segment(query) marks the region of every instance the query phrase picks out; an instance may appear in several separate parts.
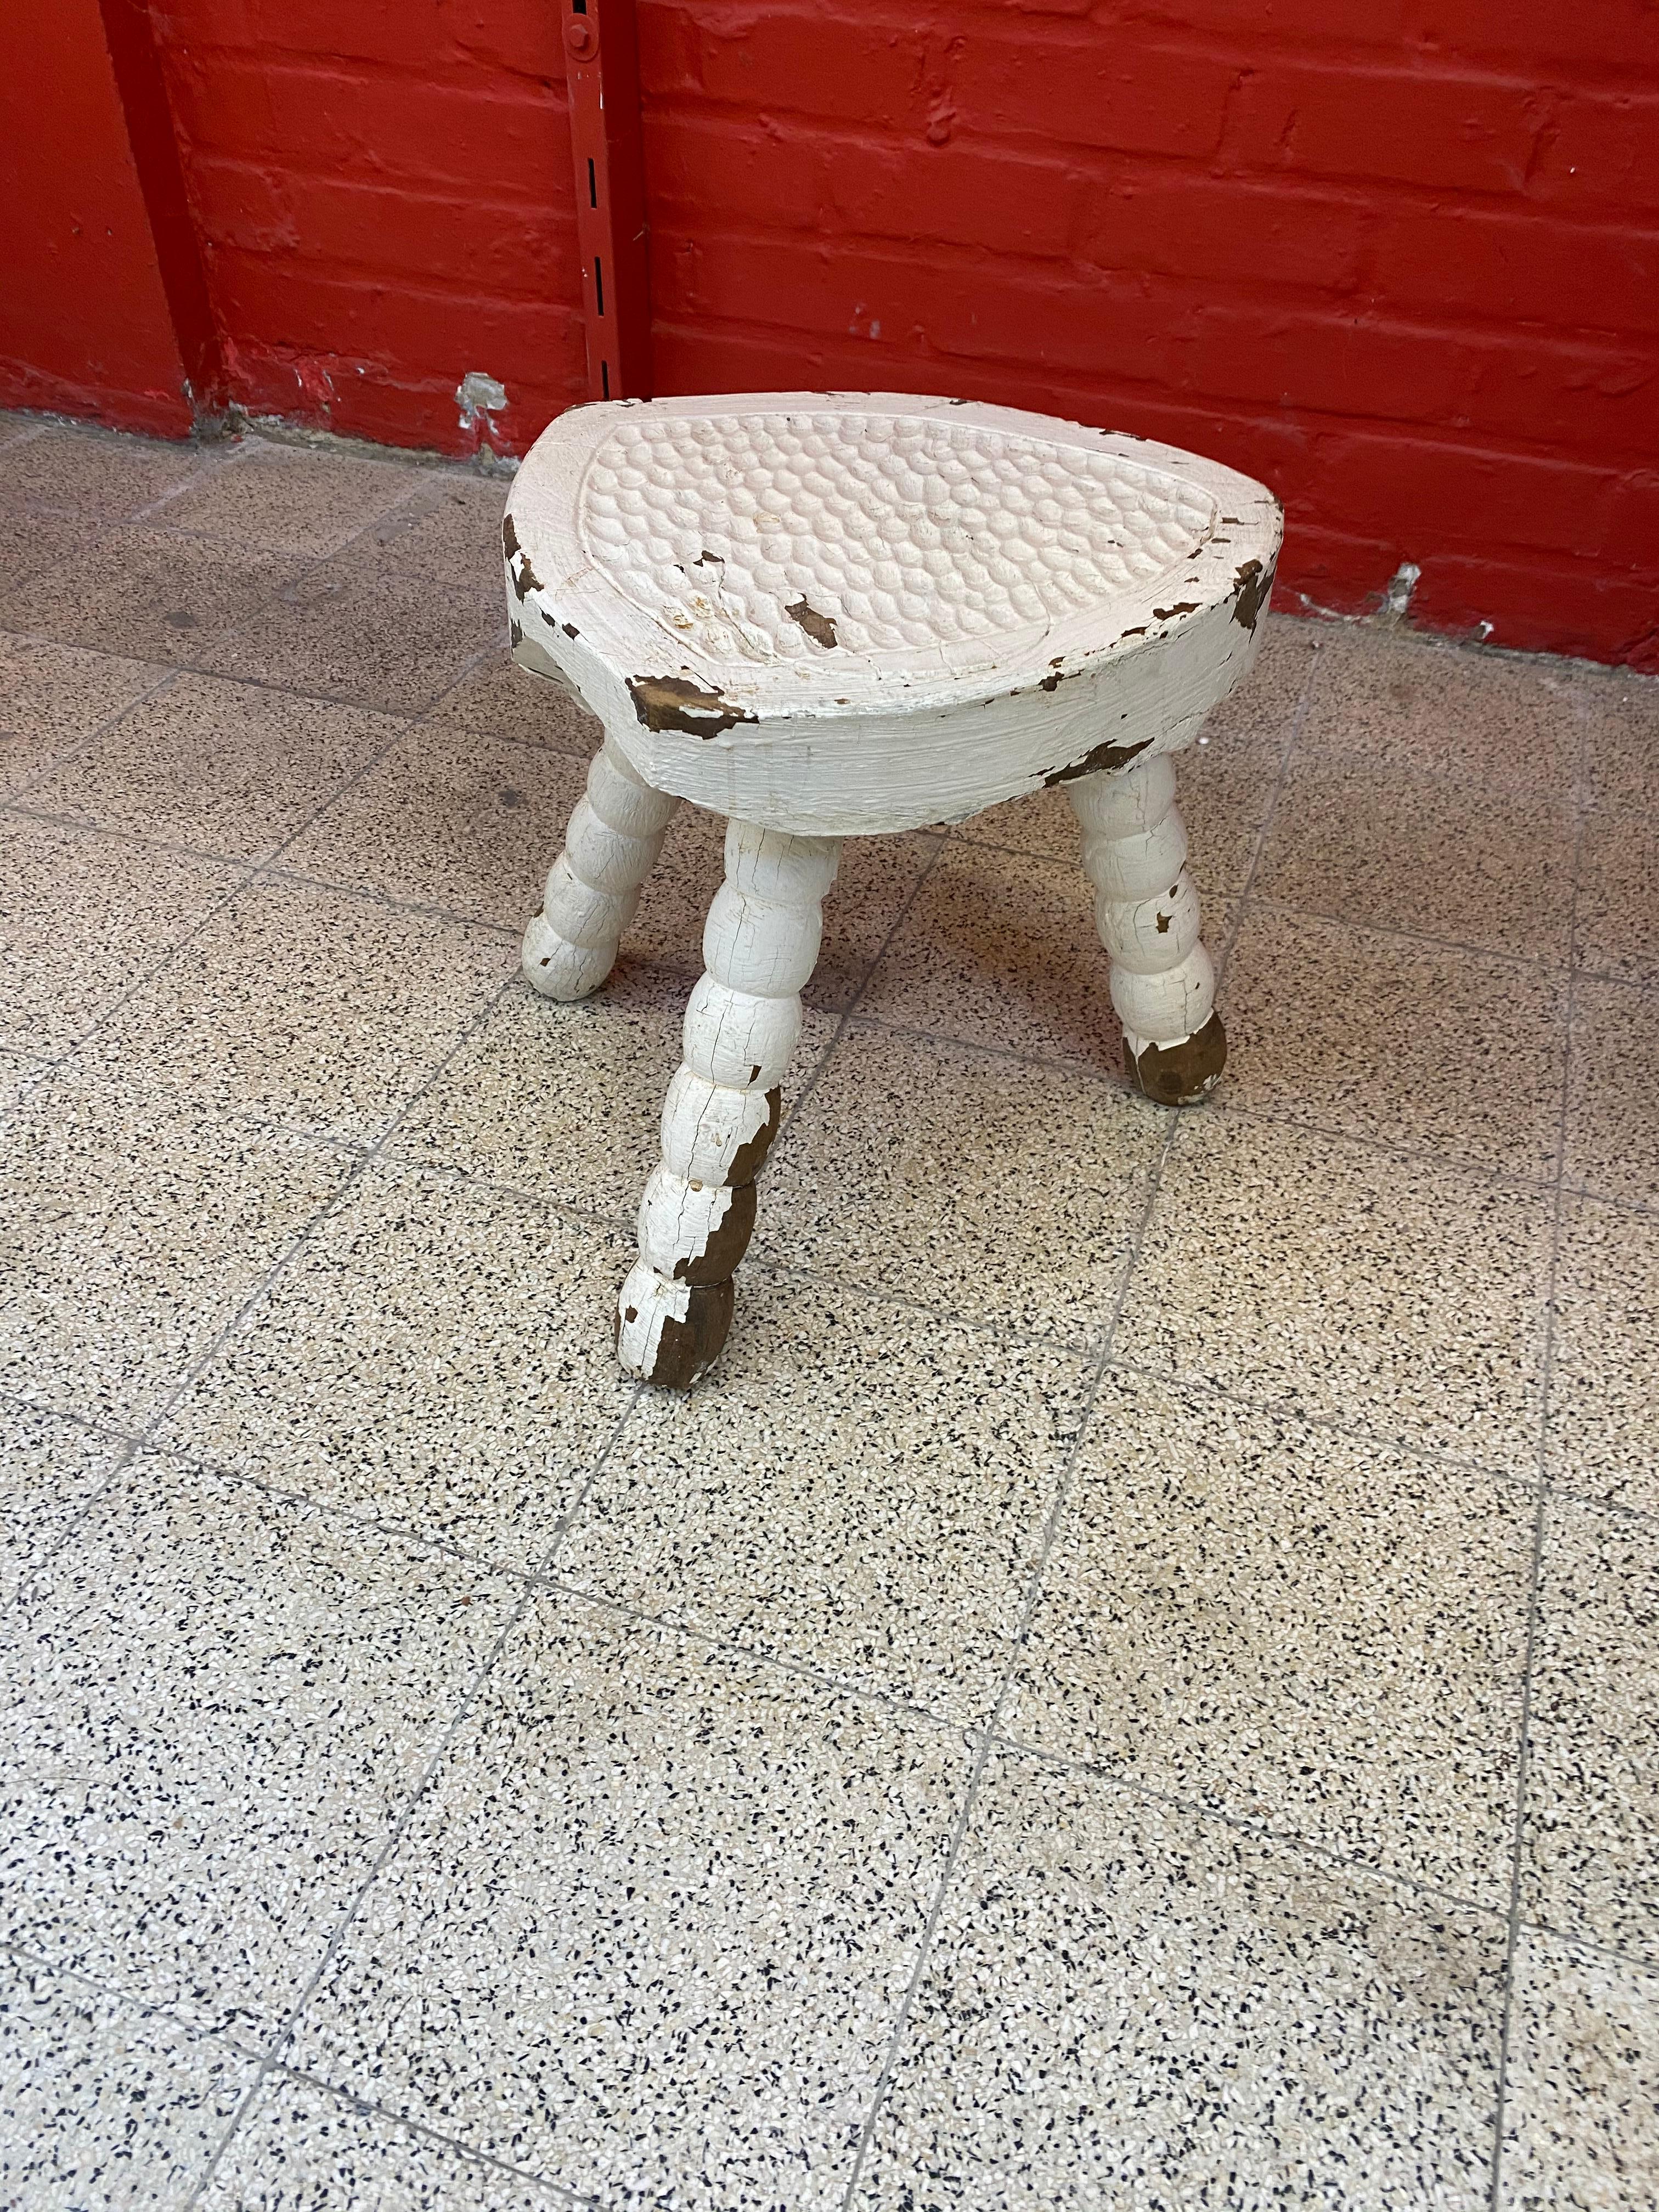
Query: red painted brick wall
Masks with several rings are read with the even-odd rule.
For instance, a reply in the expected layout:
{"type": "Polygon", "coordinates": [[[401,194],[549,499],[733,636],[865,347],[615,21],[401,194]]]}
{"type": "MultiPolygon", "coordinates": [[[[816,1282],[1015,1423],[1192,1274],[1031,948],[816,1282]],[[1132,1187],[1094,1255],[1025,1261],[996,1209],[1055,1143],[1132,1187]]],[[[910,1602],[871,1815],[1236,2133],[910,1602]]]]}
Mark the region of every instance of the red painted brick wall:
{"type": "Polygon", "coordinates": [[[1659,9],[1644,0],[967,0],[883,14],[841,0],[645,0],[641,9],[659,381],[665,388],[794,383],[939,389],[1049,410],[1203,448],[1268,481],[1291,513],[1280,604],[1362,609],[1402,560],[1423,568],[1413,612],[1437,628],[1492,624],[1493,641],[1659,664],[1659,9]]]}
{"type": "Polygon", "coordinates": [[[467,371],[481,371],[505,385],[510,398],[489,433],[497,450],[520,453],[554,415],[585,396],[560,7],[545,0],[151,0],[210,291],[224,337],[231,394],[246,407],[352,435],[463,453],[477,441],[460,427],[454,392],[467,371]]]}
{"type": "MultiPolygon", "coordinates": [[[[1202,447],[1267,479],[1291,510],[1280,604],[1363,609],[1402,560],[1423,568],[1413,611],[1440,629],[1491,623],[1494,641],[1659,664],[1659,4],[1647,0],[932,0],[897,11],[842,0],[639,0],[659,390],[824,384],[945,390],[1058,411],[1202,447]]],[[[492,441],[516,452],[583,388],[560,32],[567,0],[150,0],[232,396],[247,406],[374,438],[466,449],[452,395],[467,369],[498,377],[511,395],[492,441]]]]}
{"type": "Polygon", "coordinates": [[[173,437],[187,434],[192,416],[183,391],[184,370],[97,0],[54,0],[52,8],[19,7],[6,19],[5,68],[0,74],[0,404],[58,410],[173,437]]]}

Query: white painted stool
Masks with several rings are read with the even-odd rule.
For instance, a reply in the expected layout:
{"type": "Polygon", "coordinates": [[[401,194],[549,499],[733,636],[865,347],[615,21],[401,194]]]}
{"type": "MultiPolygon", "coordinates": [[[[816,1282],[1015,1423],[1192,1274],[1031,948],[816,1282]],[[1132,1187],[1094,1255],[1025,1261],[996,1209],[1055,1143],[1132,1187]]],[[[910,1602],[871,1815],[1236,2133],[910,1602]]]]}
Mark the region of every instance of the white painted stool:
{"type": "Polygon", "coordinates": [[[901,395],[784,393],[594,404],[556,420],[517,472],[503,528],[514,653],[523,667],[565,683],[600,720],[605,734],[525,941],[524,973],[548,997],[578,1000],[601,985],[680,799],[726,816],[726,880],[714,897],[662,1125],[663,1157],[640,1206],[638,1260],[619,1292],[617,1352],[628,1372],[685,1388],[717,1357],[731,1322],[733,1276],[755,1223],[755,1179],[772,1138],[842,838],[960,821],[1012,796],[1062,784],[1077,814],[1130,1077],[1152,1099],[1189,1103],[1213,1086],[1225,1055],[1169,759],[1253,662],[1282,531],[1280,508],[1262,486],[1213,463],[1132,437],[989,405],[901,395]]]}

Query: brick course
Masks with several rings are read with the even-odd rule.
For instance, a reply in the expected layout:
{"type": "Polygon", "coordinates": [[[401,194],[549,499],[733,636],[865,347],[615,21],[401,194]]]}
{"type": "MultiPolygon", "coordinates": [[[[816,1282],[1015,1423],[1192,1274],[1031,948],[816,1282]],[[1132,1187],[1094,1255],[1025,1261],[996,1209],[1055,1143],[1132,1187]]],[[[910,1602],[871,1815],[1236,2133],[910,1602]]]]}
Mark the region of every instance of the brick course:
{"type": "MultiPolygon", "coordinates": [[[[1363,610],[1404,559],[1423,568],[1417,610],[1449,629],[1490,623],[1495,641],[1659,665],[1659,11],[1634,0],[1573,10],[1525,0],[931,0],[895,19],[842,0],[639,0],[659,388],[811,384],[952,390],[1197,444],[1273,483],[1291,507],[1282,600],[1363,610]]],[[[515,0],[155,0],[152,11],[234,398],[351,434],[465,450],[452,395],[469,368],[499,377],[511,397],[491,435],[514,452],[584,391],[559,6],[515,0]]]]}

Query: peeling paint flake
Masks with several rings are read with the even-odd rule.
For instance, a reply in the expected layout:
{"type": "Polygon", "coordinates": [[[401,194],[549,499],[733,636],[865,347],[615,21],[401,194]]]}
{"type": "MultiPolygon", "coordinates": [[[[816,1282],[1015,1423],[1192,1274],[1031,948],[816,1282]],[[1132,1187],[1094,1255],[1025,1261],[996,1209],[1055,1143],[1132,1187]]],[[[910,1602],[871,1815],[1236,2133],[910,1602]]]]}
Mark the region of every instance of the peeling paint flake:
{"type": "Polygon", "coordinates": [[[1253,631],[1259,615],[1268,597],[1273,580],[1273,570],[1253,557],[1241,564],[1237,572],[1237,593],[1234,608],[1234,619],[1248,630],[1253,631]]]}
{"type": "Polygon", "coordinates": [[[757,718],[750,710],[731,705],[718,690],[707,690],[692,679],[678,676],[643,676],[629,679],[628,686],[640,723],[653,732],[679,731],[702,738],[714,737],[739,723],[754,723],[757,718]]]}
{"type": "Polygon", "coordinates": [[[1077,762],[1056,769],[1043,778],[1044,788],[1051,788],[1098,773],[1109,773],[1125,767],[1153,742],[1149,738],[1126,744],[1109,741],[1097,745],[1077,762]]]}
{"type": "Polygon", "coordinates": [[[785,607],[784,611],[808,636],[823,648],[835,648],[838,642],[835,619],[811,607],[803,595],[797,602],[785,607]]]}
{"type": "Polygon", "coordinates": [[[532,592],[538,591],[542,587],[527,555],[523,550],[518,538],[513,517],[509,513],[504,519],[502,527],[502,542],[514,591],[521,602],[532,592]]]}

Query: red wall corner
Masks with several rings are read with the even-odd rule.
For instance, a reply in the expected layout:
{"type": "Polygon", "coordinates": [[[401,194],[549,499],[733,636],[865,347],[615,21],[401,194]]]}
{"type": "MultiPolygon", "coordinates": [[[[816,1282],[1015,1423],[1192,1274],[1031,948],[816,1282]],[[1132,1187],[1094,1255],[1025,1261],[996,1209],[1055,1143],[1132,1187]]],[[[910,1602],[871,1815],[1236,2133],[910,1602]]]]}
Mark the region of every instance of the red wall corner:
{"type": "Polygon", "coordinates": [[[0,303],[0,405],[61,411],[132,429],[181,438],[193,427],[187,380],[97,0],[56,0],[51,8],[21,7],[10,12],[6,70],[0,77],[0,178],[6,212],[0,303]]]}

